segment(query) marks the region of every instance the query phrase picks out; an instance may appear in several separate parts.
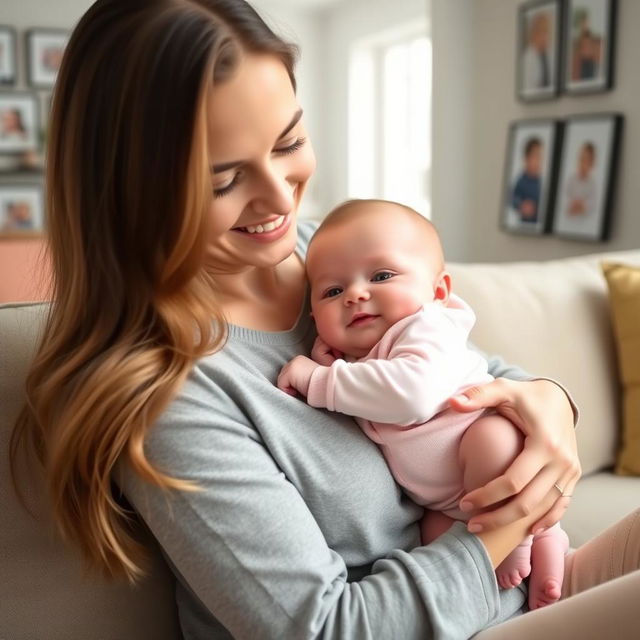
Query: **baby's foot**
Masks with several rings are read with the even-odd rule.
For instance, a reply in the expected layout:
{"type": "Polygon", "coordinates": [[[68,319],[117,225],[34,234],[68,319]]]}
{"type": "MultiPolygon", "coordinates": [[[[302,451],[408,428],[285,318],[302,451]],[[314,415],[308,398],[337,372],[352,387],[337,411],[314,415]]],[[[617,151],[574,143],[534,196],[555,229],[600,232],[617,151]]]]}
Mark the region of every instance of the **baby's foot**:
{"type": "Polygon", "coordinates": [[[499,584],[502,588],[507,589],[518,586],[531,572],[531,564],[530,557],[531,553],[530,540],[515,548],[496,569],[496,576],[499,584]]]}
{"type": "Polygon", "coordinates": [[[529,609],[532,610],[555,603],[561,598],[561,583],[556,579],[551,577],[543,581],[542,584],[536,584],[535,575],[533,575],[529,583],[529,609]]]}
{"type": "Polygon", "coordinates": [[[568,536],[557,524],[555,526],[534,537],[531,552],[532,571],[529,581],[529,606],[531,610],[552,604],[560,599],[564,574],[564,558],[569,546],[568,536]]]}

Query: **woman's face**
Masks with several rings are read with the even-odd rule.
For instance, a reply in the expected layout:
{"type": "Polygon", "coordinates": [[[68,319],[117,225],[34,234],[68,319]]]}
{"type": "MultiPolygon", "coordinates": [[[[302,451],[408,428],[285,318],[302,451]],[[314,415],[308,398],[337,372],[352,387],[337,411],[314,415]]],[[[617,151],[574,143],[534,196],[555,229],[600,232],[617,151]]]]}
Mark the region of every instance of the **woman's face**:
{"type": "Polygon", "coordinates": [[[315,167],[315,158],[301,118],[302,113],[285,67],[275,56],[246,54],[232,77],[214,88],[208,106],[208,135],[212,185],[214,196],[210,210],[210,228],[206,262],[213,274],[239,273],[251,267],[268,268],[281,262],[294,252],[296,239],[296,213],[306,185],[315,167]]]}

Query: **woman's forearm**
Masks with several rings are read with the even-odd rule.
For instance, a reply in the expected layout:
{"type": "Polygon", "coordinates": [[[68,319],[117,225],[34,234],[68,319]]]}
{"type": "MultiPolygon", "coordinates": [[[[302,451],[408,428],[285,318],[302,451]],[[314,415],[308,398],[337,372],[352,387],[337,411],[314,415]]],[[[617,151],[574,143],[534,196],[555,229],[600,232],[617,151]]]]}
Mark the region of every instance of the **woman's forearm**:
{"type": "Polygon", "coordinates": [[[494,569],[504,560],[511,551],[523,541],[526,536],[530,534],[529,528],[535,521],[533,515],[492,530],[481,532],[476,534],[485,547],[494,569]]]}

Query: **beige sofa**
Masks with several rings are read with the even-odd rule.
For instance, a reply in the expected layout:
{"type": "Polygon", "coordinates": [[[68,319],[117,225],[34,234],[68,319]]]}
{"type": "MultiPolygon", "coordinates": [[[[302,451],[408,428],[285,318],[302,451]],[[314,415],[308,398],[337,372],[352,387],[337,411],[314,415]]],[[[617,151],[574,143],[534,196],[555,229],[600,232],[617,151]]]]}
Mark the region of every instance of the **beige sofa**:
{"type": "MultiPolygon", "coordinates": [[[[599,268],[601,258],[640,265],[640,250],[630,252],[535,263],[451,265],[455,290],[470,302],[479,317],[472,337],[481,348],[495,352],[537,374],[553,377],[567,384],[582,411],[578,434],[584,477],[577,488],[564,524],[575,547],[640,504],[640,478],[619,477],[610,473],[619,439],[619,389],[616,380],[616,358],[609,318],[606,290],[599,268]]],[[[36,504],[34,517],[21,508],[11,489],[6,452],[10,429],[23,399],[23,379],[37,339],[44,306],[21,304],[0,307],[0,512],[3,516],[0,537],[0,638],[8,640],[166,640],[180,637],[172,592],[173,581],[158,552],[151,577],[136,590],[122,584],[111,584],[83,575],[76,552],[65,547],[53,534],[35,469],[29,470],[23,479],[30,503],[36,504]]]]}

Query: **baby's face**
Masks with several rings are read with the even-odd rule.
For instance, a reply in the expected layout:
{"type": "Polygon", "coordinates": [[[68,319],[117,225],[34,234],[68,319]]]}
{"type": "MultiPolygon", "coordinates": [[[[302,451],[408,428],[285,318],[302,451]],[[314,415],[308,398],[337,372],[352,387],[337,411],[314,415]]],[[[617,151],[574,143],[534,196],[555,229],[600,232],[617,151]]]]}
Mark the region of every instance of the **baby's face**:
{"type": "Polygon", "coordinates": [[[390,225],[374,214],[370,219],[361,216],[320,232],[310,249],[307,262],[307,270],[311,286],[311,303],[313,315],[320,337],[332,347],[352,357],[364,357],[396,321],[414,313],[427,302],[433,300],[434,284],[438,276],[429,259],[430,247],[418,242],[410,224],[390,225]]]}

